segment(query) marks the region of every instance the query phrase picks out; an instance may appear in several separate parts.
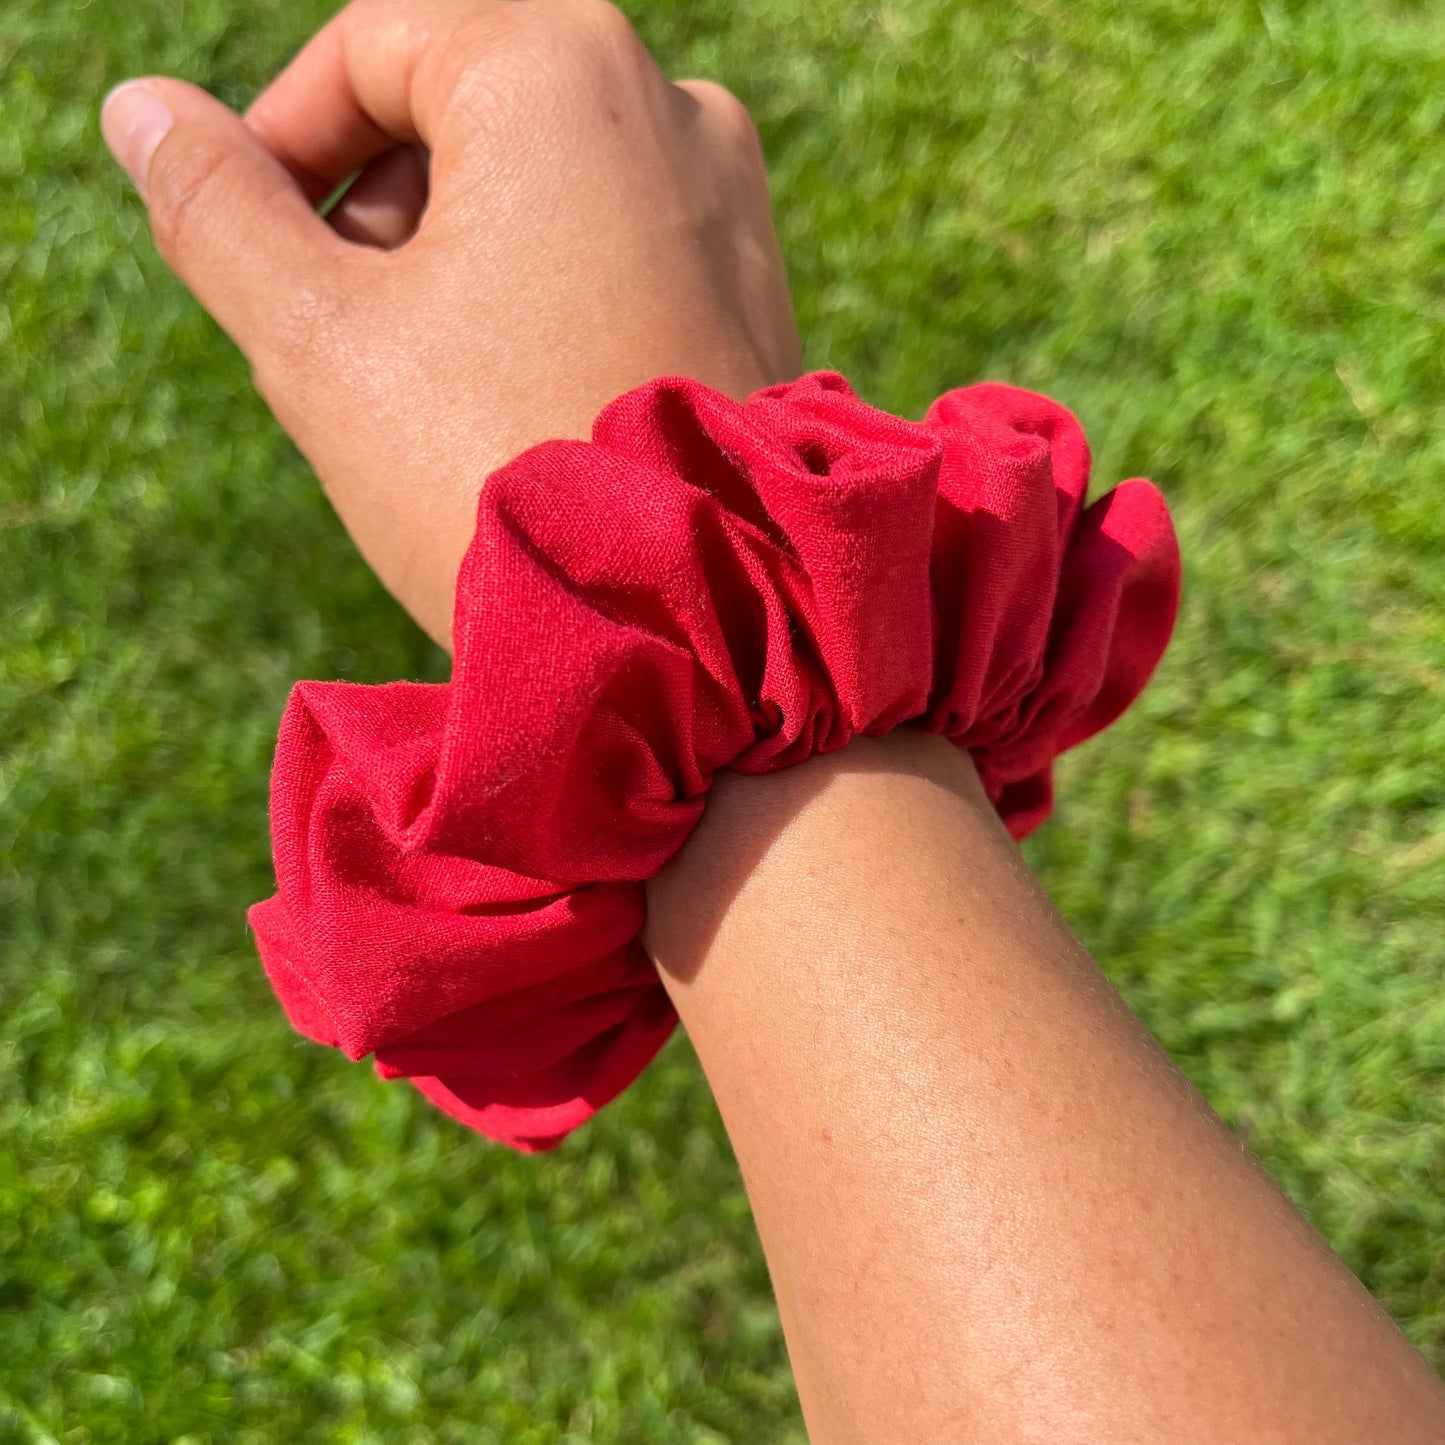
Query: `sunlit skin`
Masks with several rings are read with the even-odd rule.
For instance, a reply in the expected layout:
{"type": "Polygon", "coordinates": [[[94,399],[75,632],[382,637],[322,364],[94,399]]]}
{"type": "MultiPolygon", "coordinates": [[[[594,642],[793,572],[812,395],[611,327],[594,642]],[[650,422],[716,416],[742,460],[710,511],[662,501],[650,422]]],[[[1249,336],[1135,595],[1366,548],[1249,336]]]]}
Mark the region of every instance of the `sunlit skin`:
{"type": "MultiPolygon", "coordinates": [[[[691,842],[649,887],[646,939],[702,1060],[741,1164],[771,1269],[806,1418],[815,1445],[941,1441],[1435,1443],[1445,1439],[1445,1394],[1437,1378],[1148,1037],[1059,918],[988,806],[966,755],[907,729],[766,779],[723,776],[691,842]]],[[[655,374],[684,373],[737,396],[800,372],[801,356],[755,131],[738,102],[714,85],[666,81],[617,11],[596,0],[360,0],[334,19],[241,118],[192,86],[158,77],[130,83],[107,102],[104,132],[146,199],[160,251],[250,360],[260,390],[308,458],[364,556],[424,628],[446,644],[455,579],[482,477],[524,447],[549,436],[583,436],[600,405],[655,374]],[[358,169],[362,177],[324,221],[315,208],[358,169]]]]}
{"type": "MultiPolygon", "coordinates": [[[[801,354],[773,224],[762,154],[748,114],[724,89],[704,82],[669,84],[617,10],[590,1],[360,0],[322,30],[240,119],[204,92],[175,80],[145,79],[140,100],[158,99],[176,120],[149,157],[135,159],[161,253],[247,356],[260,391],[315,469],[342,520],[375,572],[436,640],[447,642],[457,567],[471,534],[480,479],[526,447],[551,436],[585,437],[596,412],[617,394],[659,374],[693,374],[736,396],[800,372],[801,354]],[[312,208],[361,167],[370,168],[327,226],[312,208]],[[419,175],[416,145],[429,151],[429,194],[419,175]]],[[[108,102],[103,124],[120,150],[144,131],[134,90],[123,86],[108,102]]]]}

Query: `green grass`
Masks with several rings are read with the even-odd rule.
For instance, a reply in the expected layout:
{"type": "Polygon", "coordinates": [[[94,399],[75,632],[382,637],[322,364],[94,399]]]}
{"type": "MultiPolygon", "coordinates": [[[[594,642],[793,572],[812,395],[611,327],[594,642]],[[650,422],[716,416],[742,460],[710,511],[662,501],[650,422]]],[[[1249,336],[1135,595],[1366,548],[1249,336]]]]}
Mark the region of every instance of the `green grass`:
{"type": "MultiPolygon", "coordinates": [[[[243,906],[269,888],[263,805],[273,728],[293,677],[443,677],[445,668],[355,558],[304,466],[251,393],[244,366],[151,254],[140,213],[95,135],[98,97],[128,73],[167,69],[244,101],[316,24],[319,3],[4,0],[0,29],[0,1441],[798,1442],[802,1437],[764,1269],[722,1129],[683,1039],[636,1088],[553,1157],[518,1159],[462,1132],[411,1094],[289,1034],[244,932],[243,906]]],[[[1187,596],[1177,644],[1142,706],[1065,766],[1060,811],[1029,850],[1067,914],[1148,1023],[1436,1364],[1445,1365],[1445,261],[1445,10],[1436,4],[1211,0],[638,1],[631,13],[670,71],[718,76],[752,104],[764,134],[810,362],[840,367],[871,400],[915,414],[942,388],[987,374],[1050,390],[1083,415],[1105,480],[1150,473],[1176,507],[1187,561],[1187,596]]]]}

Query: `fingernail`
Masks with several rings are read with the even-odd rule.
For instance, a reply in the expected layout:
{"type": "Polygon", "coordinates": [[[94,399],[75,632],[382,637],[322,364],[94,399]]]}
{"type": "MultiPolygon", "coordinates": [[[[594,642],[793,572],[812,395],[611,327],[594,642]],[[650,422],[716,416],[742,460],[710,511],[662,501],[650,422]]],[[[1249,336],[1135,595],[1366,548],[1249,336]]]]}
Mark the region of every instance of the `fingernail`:
{"type": "Polygon", "coordinates": [[[151,159],[156,149],[175,121],[171,110],[152,87],[143,81],[127,81],[112,90],[103,103],[101,115],[101,131],[106,144],[143,197],[151,159]]]}

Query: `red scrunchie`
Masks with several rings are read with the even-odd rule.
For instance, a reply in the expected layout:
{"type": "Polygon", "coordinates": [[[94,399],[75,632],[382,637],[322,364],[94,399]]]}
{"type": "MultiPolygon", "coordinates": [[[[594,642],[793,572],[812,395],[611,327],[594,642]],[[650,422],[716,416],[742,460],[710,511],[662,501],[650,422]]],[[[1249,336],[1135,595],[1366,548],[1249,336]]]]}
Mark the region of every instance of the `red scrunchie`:
{"type": "Polygon", "coordinates": [[[1046,397],[991,383],[948,393],[915,425],[866,406],[837,374],[819,373],[736,402],[690,380],[656,380],[604,409],[588,442],[550,441],[488,478],[456,593],[454,678],[448,685],[298,683],[282,723],[273,776],[272,828],[279,893],[250,912],[265,966],[294,1026],[356,1060],[371,1052],[383,1077],[408,1076],[441,1108],[489,1137],[525,1150],[549,1147],[631,1083],[669,1034],[676,1017],[637,936],[645,914],[642,885],[690,836],[717,769],[764,773],[910,722],[969,749],[990,797],[1017,838],[1049,814],[1052,758],[1110,723],[1137,696],[1165,648],[1178,607],[1179,553],[1163,499],[1147,480],[1127,481],[1085,510],[1090,455],[1077,419],[1046,397]]]}

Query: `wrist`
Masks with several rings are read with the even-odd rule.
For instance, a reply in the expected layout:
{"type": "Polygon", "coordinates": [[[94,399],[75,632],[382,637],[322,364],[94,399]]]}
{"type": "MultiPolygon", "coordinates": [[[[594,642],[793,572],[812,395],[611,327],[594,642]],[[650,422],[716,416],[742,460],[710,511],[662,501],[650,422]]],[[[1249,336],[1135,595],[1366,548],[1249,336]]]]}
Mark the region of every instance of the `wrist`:
{"type": "Polygon", "coordinates": [[[685,995],[725,927],[744,934],[765,916],[812,911],[810,885],[841,862],[846,842],[872,838],[906,820],[920,792],[932,792],[970,822],[970,833],[1018,856],[991,806],[969,755],[940,736],[905,727],[881,739],[859,738],[840,751],[818,756],[785,771],[751,777],[727,771],[715,779],[703,819],[681,850],[646,885],[647,921],[641,937],[681,1013],[686,1007],[685,995]],[[783,860],[797,842],[812,862],[783,860]],[[818,852],[818,839],[834,839],[837,845],[818,852]]]}
{"type": "Polygon", "coordinates": [[[1046,398],[991,384],[948,392],[919,424],[868,407],[836,373],[822,372],[736,401],[694,381],[669,377],[620,395],[598,416],[589,441],[555,439],[529,449],[488,478],[457,587],[453,676],[445,685],[300,684],[283,720],[272,787],[278,894],[251,911],[265,965],[297,1028],[416,1085],[468,1126],[523,1149],[552,1146],[636,1078],[683,1012],[712,1076],[703,1041],[774,1037],[774,1063],[820,1018],[877,1041],[869,996],[926,1027],[973,977],[958,966],[956,921],[1005,914],[1036,890],[1009,840],[1034,829],[1051,810],[1053,757],[1107,725],[1141,688],[1167,638],[1177,592],[1177,556],[1162,499],[1145,481],[1129,481],[1085,508],[1088,451],[1076,419],[1046,398]],[[720,848],[690,849],[691,910],[673,909],[657,884],[651,942],[675,992],[672,998],[641,941],[649,880],[693,834],[717,776],[738,796],[711,809],[720,848]],[[774,786],[756,780],[909,725],[908,736],[855,749],[774,786]]]}

